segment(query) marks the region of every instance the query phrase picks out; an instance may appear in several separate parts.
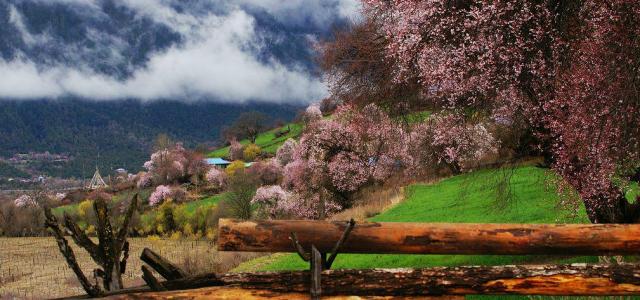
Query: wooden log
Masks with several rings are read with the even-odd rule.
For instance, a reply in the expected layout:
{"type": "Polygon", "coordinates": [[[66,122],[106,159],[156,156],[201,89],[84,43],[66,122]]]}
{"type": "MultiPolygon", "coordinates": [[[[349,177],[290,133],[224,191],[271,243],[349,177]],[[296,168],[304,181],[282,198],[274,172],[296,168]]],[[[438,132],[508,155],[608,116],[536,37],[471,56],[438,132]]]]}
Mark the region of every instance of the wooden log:
{"type": "Polygon", "coordinates": [[[142,278],[153,291],[166,291],[167,289],[157,280],[148,266],[144,265],[141,268],[141,269],[143,273],[142,278]]]}
{"type": "MultiPolygon", "coordinates": [[[[245,289],[234,287],[209,287],[200,289],[164,292],[151,292],[122,295],[116,295],[105,298],[108,299],[190,299],[194,300],[201,299],[214,300],[218,299],[223,300],[233,299],[260,300],[272,299],[279,300],[309,300],[309,293],[288,293],[276,292],[269,290],[245,289]]],[[[365,296],[344,295],[340,296],[331,296],[323,297],[324,300],[346,300],[373,299],[377,300],[390,299],[403,299],[407,300],[411,299],[434,300],[463,300],[465,296],[446,296],[424,297],[409,296],[405,297],[399,296],[365,296]]]]}
{"type": "MultiPolygon", "coordinates": [[[[357,223],[340,249],[340,253],[382,253],[405,254],[498,254],[503,255],[544,254],[567,255],[637,255],[640,251],[640,224],[482,224],[420,223],[368,223],[357,223]]],[[[226,219],[221,219],[219,224],[218,251],[276,252],[295,252],[295,248],[289,237],[294,231],[300,244],[307,252],[314,244],[322,254],[329,252],[340,238],[348,222],[311,221],[301,220],[245,221],[226,219]]]]}
{"type": "MultiPolygon", "coordinates": [[[[490,295],[509,294],[532,295],[589,295],[593,296],[614,295],[640,295],[640,264],[603,265],[573,264],[567,265],[478,266],[458,267],[439,267],[423,269],[379,269],[357,270],[326,270],[322,272],[322,296],[329,296],[427,296],[483,294],[490,295]]],[[[161,283],[168,290],[181,290],[217,286],[247,290],[270,291],[273,295],[299,293],[309,297],[310,279],[310,271],[283,271],[279,272],[229,273],[218,276],[207,274],[161,283]]]]}
{"type": "Polygon", "coordinates": [[[158,254],[148,248],[144,248],[140,258],[152,268],[158,272],[163,277],[168,280],[173,280],[182,278],[186,277],[186,273],[176,266],[158,254]]]}

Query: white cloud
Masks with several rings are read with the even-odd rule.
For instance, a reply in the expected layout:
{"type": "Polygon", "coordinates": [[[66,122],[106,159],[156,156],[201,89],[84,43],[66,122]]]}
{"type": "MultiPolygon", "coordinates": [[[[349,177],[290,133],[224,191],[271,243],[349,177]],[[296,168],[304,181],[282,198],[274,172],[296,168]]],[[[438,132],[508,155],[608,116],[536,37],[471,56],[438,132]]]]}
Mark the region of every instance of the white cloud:
{"type": "Polygon", "coordinates": [[[119,80],[84,69],[56,66],[39,69],[34,63],[24,60],[0,63],[0,98],[15,98],[58,97],[66,94],[100,100],[131,98],[150,100],[166,98],[190,98],[211,97],[230,102],[241,102],[250,100],[276,102],[307,102],[319,99],[326,95],[326,87],[317,79],[300,70],[285,66],[275,61],[261,62],[245,49],[247,45],[258,46],[253,17],[238,9],[225,16],[210,15],[198,20],[199,24],[188,34],[186,43],[153,55],[145,67],[137,70],[127,80],[119,80]]]}
{"type": "MultiPolygon", "coordinates": [[[[187,10],[177,11],[174,7],[178,0],[116,0],[118,4],[133,9],[137,14],[166,25],[182,35],[183,43],[150,55],[148,62],[142,67],[131,66],[131,72],[126,79],[114,77],[93,71],[86,60],[100,51],[101,62],[114,66],[124,60],[122,54],[128,45],[116,35],[104,35],[88,27],[87,37],[98,46],[91,49],[83,49],[77,45],[60,45],[75,64],[71,66],[49,61],[46,65],[35,63],[22,56],[12,61],[0,61],[0,98],[24,99],[69,96],[75,96],[99,100],[134,98],[144,100],[167,99],[198,99],[207,98],[230,102],[258,101],[279,102],[311,102],[326,96],[327,89],[320,79],[295,66],[286,66],[276,61],[262,61],[255,56],[255,49],[263,49],[262,40],[256,29],[254,18],[242,10],[248,7],[259,7],[286,24],[302,25],[309,23],[319,27],[327,26],[338,18],[358,19],[360,12],[360,0],[203,0],[187,10]],[[217,15],[201,7],[214,7],[217,15]]],[[[29,32],[16,8],[10,5],[10,19],[28,45],[51,45],[48,34],[34,35],[29,32]]],[[[84,14],[102,15],[99,0],[18,0],[75,5],[84,14]]]]}

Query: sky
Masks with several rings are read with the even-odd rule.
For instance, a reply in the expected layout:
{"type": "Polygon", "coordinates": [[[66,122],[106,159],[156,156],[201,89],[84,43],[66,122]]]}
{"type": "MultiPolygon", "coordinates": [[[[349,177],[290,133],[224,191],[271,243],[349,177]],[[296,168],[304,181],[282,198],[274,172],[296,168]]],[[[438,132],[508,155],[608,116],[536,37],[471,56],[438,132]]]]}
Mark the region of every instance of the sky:
{"type": "Polygon", "coordinates": [[[327,88],[320,77],[300,62],[283,62],[272,56],[262,55],[269,42],[287,35],[277,35],[259,26],[255,16],[256,10],[268,14],[286,30],[302,35],[311,45],[336,22],[346,20],[357,21],[360,11],[359,0],[116,0],[8,0],[8,22],[16,36],[13,41],[22,45],[11,58],[0,58],[0,99],[24,100],[48,98],[62,99],[72,97],[101,101],[124,99],[136,99],[147,101],[166,99],[187,101],[204,100],[237,103],[252,101],[276,103],[307,103],[320,100],[327,95],[327,88]],[[131,47],[131,42],[123,39],[121,35],[101,32],[100,27],[86,28],[86,38],[92,43],[68,43],[45,29],[33,29],[25,19],[25,3],[39,3],[45,5],[61,5],[97,23],[106,18],[103,6],[103,1],[113,1],[118,6],[127,8],[138,18],[162,25],[180,37],[179,41],[150,52],[142,64],[134,64],[126,60],[125,54],[131,47]],[[62,53],[54,58],[37,58],[39,51],[49,51],[62,53]],[[117,66],[123,72],[108,72],[109,66],[117,66]],[[96,59],[102,67],[96,68],[96,59]]]}

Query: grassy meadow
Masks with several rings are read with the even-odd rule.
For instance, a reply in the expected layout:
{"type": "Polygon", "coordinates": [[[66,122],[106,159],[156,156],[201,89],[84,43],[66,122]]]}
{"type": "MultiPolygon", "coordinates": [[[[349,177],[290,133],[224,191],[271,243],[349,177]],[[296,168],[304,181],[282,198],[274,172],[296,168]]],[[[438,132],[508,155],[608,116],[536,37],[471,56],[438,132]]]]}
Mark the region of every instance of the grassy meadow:
{"type": "MultiPolygon", "coordinates": [[[[553,183],[554,175],[546,169],[527,166],[512,169],[484,170],[449,178],[434,184],[415,184],[405,188],[406,199],[402,202],[374,217],[368,220],[379,222],[449,222],[472,223],[589,223],[583,207],[575,218],[567,215],[564,211],[557,209],[558,197],[553,183]],[[507,179],[509,183],[508,189],[501,198],[496,192],[507,179]]],[[[334,264],[335,268],[384,268],[470,265],[491,265],[544,262],[553,259],[549,257],[533,256],[450,255],[407,255],[343,254],[338,256],[334,264]]],[[[288,254],[269,259],[263,257],[259,270],[279,270],[304,269],[309,266],[295,254],[288,254]]],[[[598,258],[588,257],[559,259],[563,262],[595,262],[598,258]]],[[[242,265],[239,270],[246,270],[252,267],[242,265]]]]}

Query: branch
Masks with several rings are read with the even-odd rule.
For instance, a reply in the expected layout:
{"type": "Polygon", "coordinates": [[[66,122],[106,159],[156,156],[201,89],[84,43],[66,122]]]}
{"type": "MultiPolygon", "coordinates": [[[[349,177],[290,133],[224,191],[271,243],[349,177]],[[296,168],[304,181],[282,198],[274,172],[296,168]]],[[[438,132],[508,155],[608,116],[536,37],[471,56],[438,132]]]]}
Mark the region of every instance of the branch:
{"type": "Polygon", "coordinates": [[[125,215],[124,220],[122,226],[119,231],[116,239],[118,244],[118,248],[122,246],[124,244],[130,223],[130,221],[134,212],[137,207],[138,198],[138,194],[136,193],[132,198],[129,206],[125,215]]]}
{"type": "Polygon", "coordinates": [[[88,237],[71,217],[65,212],[64,215],[64,225],[66,229],[69,233],[75,243],[79,246],[83,248],[89,253],[93,260],[100,264],[101,258],[103,254],[100,248],[88,237]]]}
{"type": "Polygon", "coordinates": [[[52,213],[49,207],[45,207],[44,210],[46,219],[45,223],[45,227],[49,228],[53,233],[61,253],[65,258],[68,264],[73,271],[80,282],[84,290],[92,297],[100,296],[103,292],[97,285],[91,285],[79,266],[73,251],[64,237],[63,233],[58,224],[57,218],[52,213]]]}

